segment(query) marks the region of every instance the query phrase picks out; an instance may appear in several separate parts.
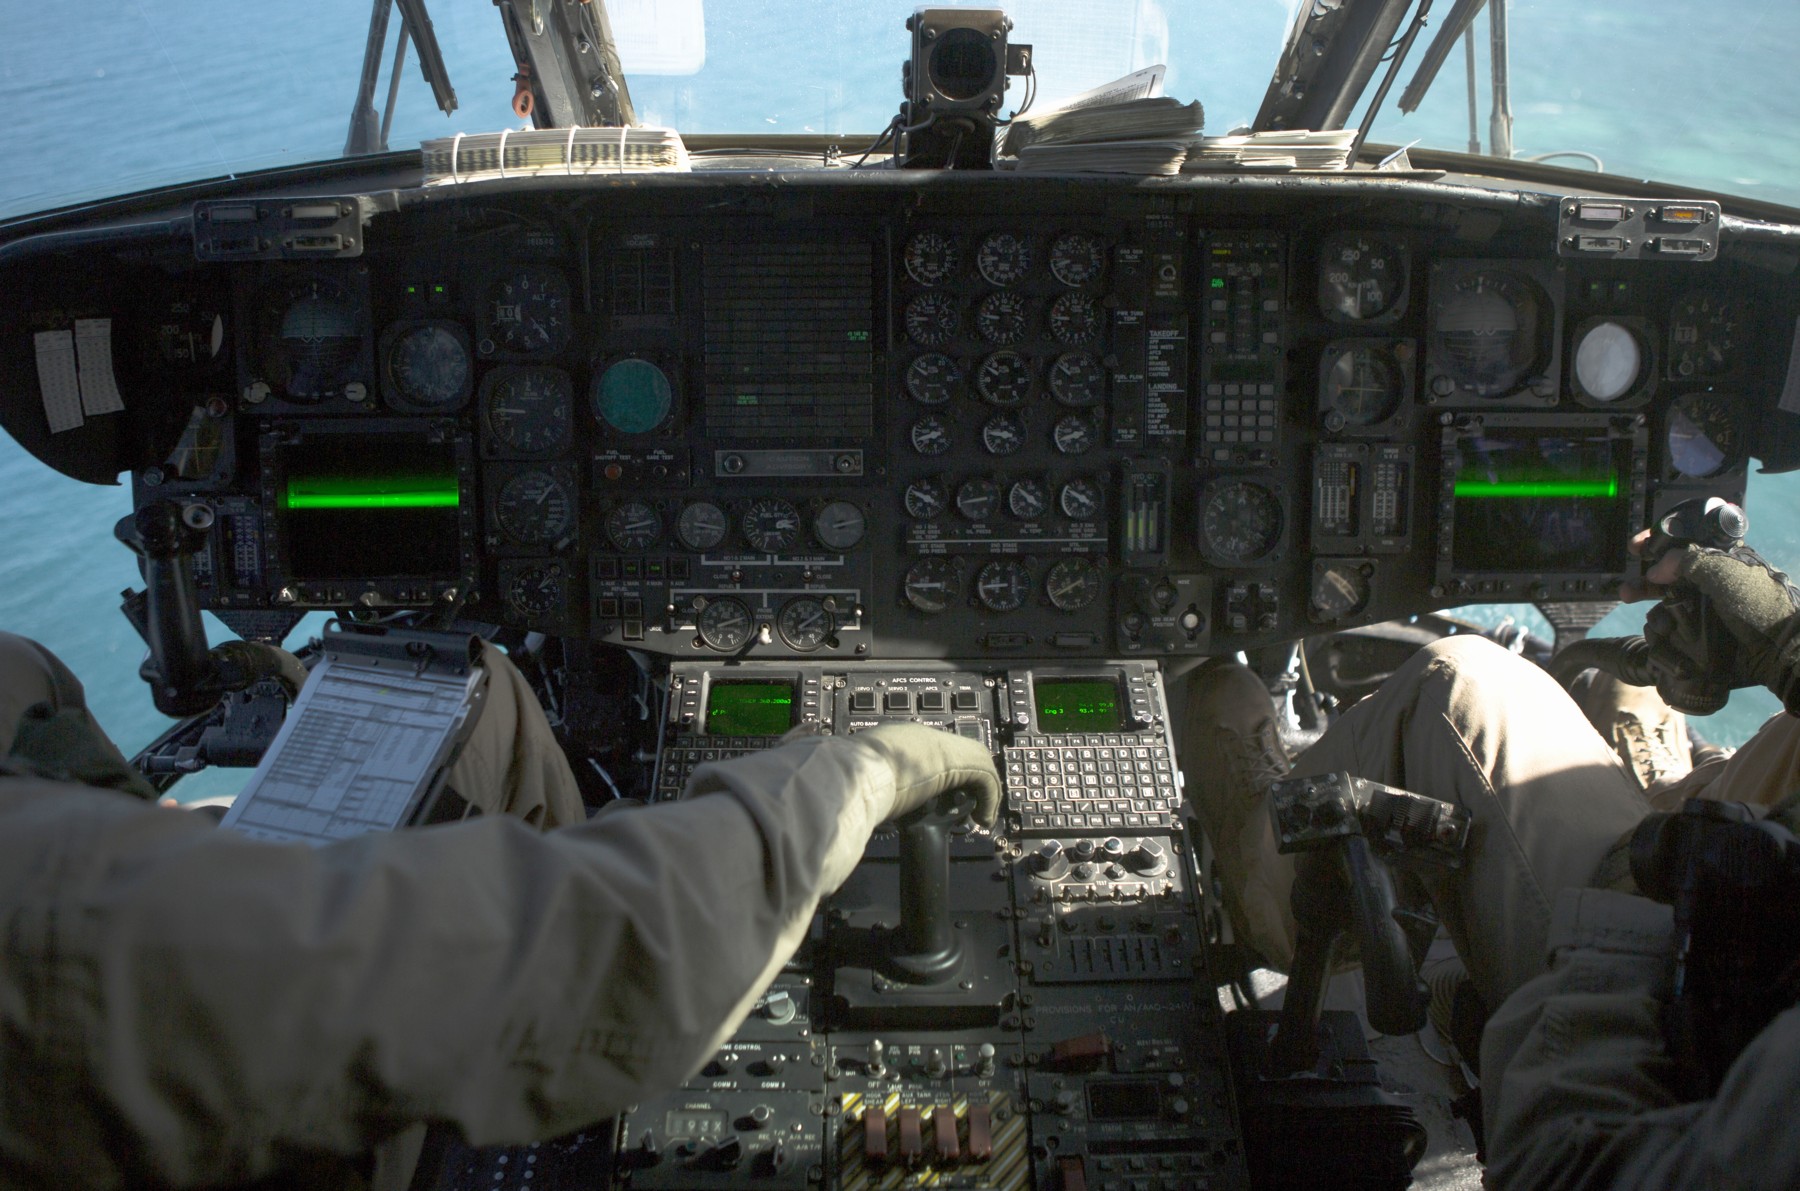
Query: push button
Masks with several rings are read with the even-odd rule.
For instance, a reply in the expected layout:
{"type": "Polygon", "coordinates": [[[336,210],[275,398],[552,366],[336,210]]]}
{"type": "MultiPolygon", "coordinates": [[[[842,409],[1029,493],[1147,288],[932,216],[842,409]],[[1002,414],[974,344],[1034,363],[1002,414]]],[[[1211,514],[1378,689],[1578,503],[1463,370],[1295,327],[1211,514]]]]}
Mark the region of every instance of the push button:
{"type": "Polygon", "coordinates": [[[856,690],[851,694],[850,708],[853,713],[873,714],[877,708],[877,702],[876,693],[872,690],[856,690]]]}

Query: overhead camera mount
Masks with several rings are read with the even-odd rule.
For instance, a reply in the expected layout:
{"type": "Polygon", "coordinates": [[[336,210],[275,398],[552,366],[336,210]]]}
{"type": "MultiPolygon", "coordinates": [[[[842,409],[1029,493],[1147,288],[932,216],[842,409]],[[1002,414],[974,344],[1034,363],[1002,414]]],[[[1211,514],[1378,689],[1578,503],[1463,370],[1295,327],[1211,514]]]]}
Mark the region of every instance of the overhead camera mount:
{"type": "Polygon", "coordinates": [[[901,107],[899,157],[905,168],[988,169],[1009,75],[1027,75],[1031,68],[1031,45],[1008,45],[1012,22],[999,8],[920,8],[907,19],[906,26],[912,34],[912,53],[902,72],[905,100],[901,107]]]}

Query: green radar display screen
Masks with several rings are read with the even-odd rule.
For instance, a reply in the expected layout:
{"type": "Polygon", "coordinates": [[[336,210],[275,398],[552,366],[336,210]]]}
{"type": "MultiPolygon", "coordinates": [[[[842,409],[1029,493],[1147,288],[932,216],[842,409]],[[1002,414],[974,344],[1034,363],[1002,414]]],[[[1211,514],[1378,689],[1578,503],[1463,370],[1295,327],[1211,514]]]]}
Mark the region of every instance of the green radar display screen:
{"type": "Polygon", "coordinates": [[[1116,682],[1109,679],[1047,679],[1035,680],[1033,685],[1039,730],[1047,734],[1118,732],[1123,725],[1119,688],[1116,682]]]}
{"type": "Polygon", "coordinates": [[[406,435],[368,437],[334,434],[305,436],[280,448],[277,506],[294,578],[368,580],[391,577],[454,578],[459,571],[462,496],[454,444],[406,435]]]}
{"type": "Polygon", "coordinates": [[[1605,431],[1563,431],[1526,427],[1489,428],[1455,435],[1446,463],[1452,474],[1453,516],[1452,566],[1458,573],[1610,573],[1622,565],[1618,547],[1632,532],[1628,442],[1605,431]]]}
{"type": "Polygon", "coordinates": [[[705,715],[705,732],[710,735],[741,736],[770,736],[783,734],[794,724],[794,687],[788,682],[733,681],[712,683],[709,691],[705,715]]]}

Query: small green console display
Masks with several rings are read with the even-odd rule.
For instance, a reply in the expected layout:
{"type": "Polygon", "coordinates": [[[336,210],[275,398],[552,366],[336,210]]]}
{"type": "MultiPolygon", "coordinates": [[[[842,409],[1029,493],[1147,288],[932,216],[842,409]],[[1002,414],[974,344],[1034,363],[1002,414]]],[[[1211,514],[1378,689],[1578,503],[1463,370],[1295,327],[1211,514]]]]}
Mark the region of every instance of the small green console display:
{"type": "Polygon", "coordinates": [[[1117,682],[1101,679],[1058,679],[1033,681],[1039,731],[1048,734],[1118,732],[1124,725],[1117,682]]]}
{"type": "Polygon", "coordinates": [[[794,691],[791,682],[716,682],[710,686],[705,715],[705,732],[710,735],[737,736],[769,736],[783,734],[794,725],[794,691]]]}

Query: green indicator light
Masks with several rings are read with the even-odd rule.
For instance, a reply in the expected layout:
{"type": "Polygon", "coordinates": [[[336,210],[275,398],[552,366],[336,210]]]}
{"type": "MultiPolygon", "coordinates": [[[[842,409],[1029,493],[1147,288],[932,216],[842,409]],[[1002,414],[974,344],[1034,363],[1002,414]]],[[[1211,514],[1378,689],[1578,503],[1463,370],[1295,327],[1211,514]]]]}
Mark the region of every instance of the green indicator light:
{"type": "Polygon", "coordinates": [[[868,330],[854,330],[848,332],[848,340],[854,342],[867,342],[870,338],[868,330]]]}
{"type": "Polygon", "coordinates": [[[741,394],[736,397],[736,404],[740,406],[754,406],[758,404],[758,400],[755,395],[747,394],[741,394]]]}
{"type": "Polygon", "coordinates": [[[1220,289],[1226,287],[1226,280],[1222,277],[1213,277],[1210,282],[1211,288],[1220,289]]]}
{"type": "Polygon", "coordinates": [[[452,508],[460,506],[460,494],[454,477],[411,475],[388,477],[290,477],[285,496],[285,508],[298,510],[347,509],[452,508]]]}
{"type": "Polygon", "coordinates": [[[445,293],[445,286],[440,284],[433,287],[433,292],[439,294],[445,293]]]}
{"type": "Polygon", "coordinates": [[[416,294],[419,288],[415,285],[407,285],[405,288],[405,292],[409,294],[416,294]]]}
{"type": "Polygon", "coordinates": [[[1616,477],[1603,480],[1585,481],[1517,481],[1457,480],[1454,487],[1456,497],[1479,498],[1612,498],[1618,495],[1619,489],[1616,477]]]}

